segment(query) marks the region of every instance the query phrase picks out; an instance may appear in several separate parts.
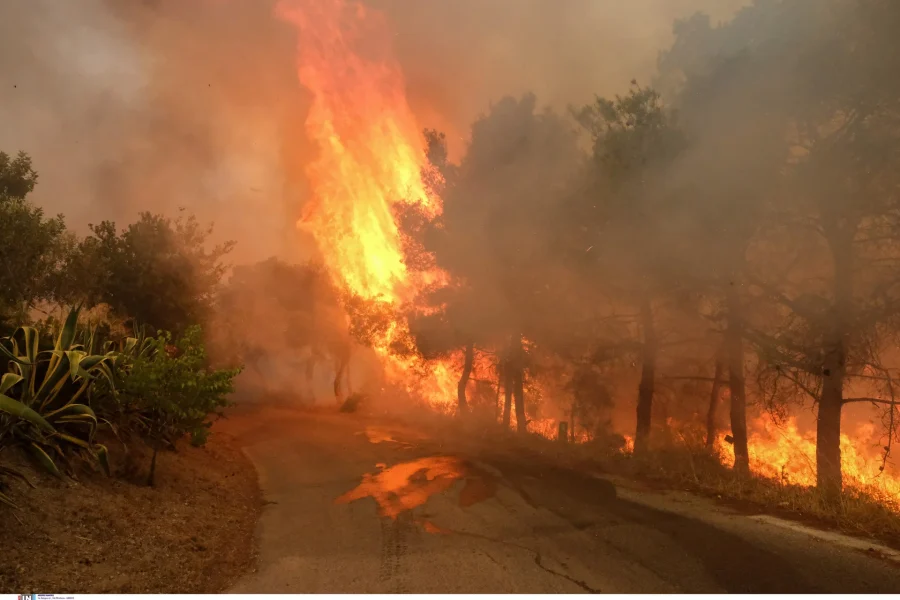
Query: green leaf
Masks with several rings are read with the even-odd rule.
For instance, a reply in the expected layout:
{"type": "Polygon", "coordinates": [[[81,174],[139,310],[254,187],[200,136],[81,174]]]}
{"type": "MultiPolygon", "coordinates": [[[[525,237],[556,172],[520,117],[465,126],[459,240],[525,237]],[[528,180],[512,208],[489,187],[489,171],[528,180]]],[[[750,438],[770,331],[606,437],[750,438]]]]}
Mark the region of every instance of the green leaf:
{"type": "Polygon", "coordinates": [[[90,450],[92,446],[87,442],[83,440],[67,434],[57,432],[55,435],[58,438],[71,444],[90,450]]]}
{"type": "Polygon", "coordinates": [[[39,349],[39,333],[37,329],[33,327],[20,327],[14,336],[21,331],[24,342],[24,349],[25,351],[21,358],[24,361],[31,364],[35,363],[37,360],[39,349]]]}
{"type": "Polygon", "coordinates": [[[0,394],[5,394],[14,386],[25,379],[20,374],[13,373],[4,373],[0,379],[0,394]]]}
{"type": "Polygon", "coordinates": [[[78,316],[80,312],[80,308],[72,308],[68,314],[64,325],[56,341],[55,351],[65,351],[70,349],[76,337],[77,331],[77,324],[78,316]]]}
{"type": "Polygon", "coordinates": [[[57,477],[62,478],[62,474],[50,456],[36,443],[32,442],[29,447],[32,454],[39,464],[49,472],[57,477]]]}
{"type": "Polygon", "coordinates": [[[61,417],[67,417],[73,415],[89,417],[96,422],[97,418],[96,414],[91,407],[83,404],[68,404],[45,415],[46,419],[53,419],[61,417]]]}
{"type": "Polygon", "coordinates": [[[24,404],[4,394],[0,394],[0,411],[5,412],[29,422],[38,427],[48,432],[54,432],[55,430],[52,425],[48,422],[38,413],[24,404]]]}
{"type": "Polygon", "coordinates": [[[96,444],[94,448],[97,459],[107,476],[111,476],[111,471],[109,461],[109,455],[108,450],[105,445],[100,444],[96,444]]]}
{"type": "Polygon", "coordinates": [[[40,404],[41,407],[45,407],[53,401],[65,382],[65,378],[69,373],[68,353],[54,351],[48,369],[49,369],[34,398],[35,402],[40,404]]]}

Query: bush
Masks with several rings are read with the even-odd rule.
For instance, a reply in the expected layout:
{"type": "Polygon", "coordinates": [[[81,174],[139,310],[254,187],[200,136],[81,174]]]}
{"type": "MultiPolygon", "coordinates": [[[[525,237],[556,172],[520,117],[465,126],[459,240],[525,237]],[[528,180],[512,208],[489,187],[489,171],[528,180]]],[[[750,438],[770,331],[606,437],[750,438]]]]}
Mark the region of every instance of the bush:
{"type": "Polygon", "coordinates": [[[0,355],[6,359],[6,368],[0,377],[0,443],[7,445],[15,444],[24,447],[46,469],[59,476],[58,461],[77,456],[98,463],[108,472],[107,449],[93,440],[100,420],[91,406],[92,398],[98,390],[111,391],[115,356],[88,353],[84,345],[76,343],[76,329],[79,311],[71,310],[55,339],[53,350],[41,350],[38,329],[20,326],[12,336],[0,339],[0,355]]]}
{"type": "Polygon", "coordinates": [[[163,447],[173,447],[177,440],[189,434],[194,445],[205,444],[211,422],[210,417],[229,404],[227,397],[233,390],[233,380],[241,369],[209,369],[200,327],[194,326],[187,329],[184,335],[172,345],[172,335],[163,331],[156,337],[129,344],[131,351],[124,354],[117,396],[119,415],[124,418],[126,427],[134,427],[149,439],[154,452],[147,483],[153,485],[157,453],[163,447]]]}

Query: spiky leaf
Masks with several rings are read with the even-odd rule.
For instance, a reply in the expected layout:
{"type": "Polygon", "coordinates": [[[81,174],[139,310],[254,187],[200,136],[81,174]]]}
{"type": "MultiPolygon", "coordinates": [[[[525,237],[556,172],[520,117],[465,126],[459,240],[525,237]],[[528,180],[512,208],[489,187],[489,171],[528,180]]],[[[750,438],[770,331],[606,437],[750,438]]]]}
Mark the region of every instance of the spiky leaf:
{"type": "Polygon", "coordinates": [[[36,443],[32,442],[29,447],[30,452],[37,462],[50,473],[57,477],[62,478],[62,474],[53,460],[44,450],[41,446],[36,443]]]}
{"type": "Polygon", "coordinates": [[[0,394],[0,411],[16,416],[27,421],[48,432],[54,432],[55,430],[51,424],[35,411],[24,404],[4,394],[0,394]]]}

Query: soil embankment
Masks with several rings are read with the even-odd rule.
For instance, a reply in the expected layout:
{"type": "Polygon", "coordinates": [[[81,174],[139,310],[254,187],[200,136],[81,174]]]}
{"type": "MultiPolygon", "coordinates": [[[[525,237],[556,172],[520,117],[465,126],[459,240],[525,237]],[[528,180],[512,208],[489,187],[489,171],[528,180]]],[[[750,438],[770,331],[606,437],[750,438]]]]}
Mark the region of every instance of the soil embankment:
{"type": "Polygon", "coordinates": [[[211,436],[205,448],[195,448],[185,444],[175,452],[159,453],[156,487],[142,485],[147,463],[142,456],[137,470],[123,459],[123,452],[112,452],[116,477],[86,474],[79,477],[80,481],[62,481],[29,472],[36,489],[16,483],[11,491],[20,511],[0,506],[0,545],[3,549],[3,559],[0,563],[0,592],[85,593],[210,593],[223,591],[255,564],[254,533],[261,506],[257,475],[230,435],[221,432],[211,436]]]}

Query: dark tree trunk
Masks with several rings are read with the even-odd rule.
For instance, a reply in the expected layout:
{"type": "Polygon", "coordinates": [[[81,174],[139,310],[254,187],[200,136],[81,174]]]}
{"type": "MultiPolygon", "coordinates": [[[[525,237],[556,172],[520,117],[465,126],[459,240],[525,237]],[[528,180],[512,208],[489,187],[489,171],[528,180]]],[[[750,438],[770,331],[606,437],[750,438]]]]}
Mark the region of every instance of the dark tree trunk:
{"type": "Polygon", "coordinates": [[[522,433],[527,432],[527,420],[524,403],[524,379],[525,357],[521,334],[511,337],[506,366],[509,373],[507,380],[511,387],[511,391],[513,396],[517,423],[517,432],[522,433]]]}
{"type": "Polygon", "coordinates": [[[342,360],[338,360],[336,367],[336,371],[333,383],[333,389],[336,400],[339,402],[341,401],[342,393],[342,389],[341,380],[346,367],[346,363],[342,360]]]}
{"type": "Polygon", "coordinates": [[[733,283],[729,288],[726,296],[727,308],[727,317],[725,346],[726,358],[729,373],[730,417],[735,456],[734,469],[740,473],[749,473],[749,455],[746,416],[746,392],[744,368],[743,330],[742,309],[737,289],[733,283]]]}
{"type": "Polygon", "coordinates": [[[500,398],[501,390],[503,379],[503,371],[502,364],[498,363],[498,377],[495,400],[494,407],[495,419],[495,423],[501,417],[500,410],[500,398]]]}
{"type": "Polygon", "coordinates": [[[466,388],[473,368],[474,356],[474,343],[468,343],[465,349],[464,367],[458,385],[458,414],[464,414],[468,409],[468,405],[466,395],[466,388]]]}
{"type": "Polygon", "coordinates": [[[839,499],[842,487],[841,455],[840,442],[843,381],[845,373],[839,356],[836,352],[825,364],[825,372],[821,396],[819,402],[817,418],[817,442],[816,449],[817,471],[817,487],[827,501],[831,502],[839,499]]]}
{"type": "Polygon", "coordinates": [[[504,429],[508,430],[510,428],[513,392],[513,377],[512,370],[508,361],[505,362],[502,370],[504,394],[504,402],[503,423],[504,429]]]}
{"type": "Polygon", "coordinates": [[[571,431],[570,435],[571,441],[573,444],[575,441],[576,415],[576,402],[573,402],[571,408],[571,431]]]}
{"type": "Polygon", "coordinates": [[[527,421],[524,403],[524,372],[521,361],[519,361],[514,372],[514,387],[513,391],[515,400],[515,406],[517,421],[517,429],[519,433],[523,433],[527,432],[527,421]]]}
{"type": "Polygon", "coordinates": [[[714,449],[717,432],[717,415],[725,364],[722,357],[721,352],[716,355],[715,369],[707,417],[706,430],[706,446],[709,451],[714,449]]]}
{"type": "Polygon", "coordinates": [[[853,245],[851,233],[856,227],[826,227],[834,261],[834,300],[833,313],[829,321],[830,329],[822,373],[822,389],[818,404],[816,457],[817,461],[817,487],[826,502],[839,502],[842,486],[840,437],[841,431],[841,414],[843,403],[843,388],[846,376],[847,337],[849,329],[847,323],[852,310],[853,245]]]}
{"type": "Polygon", "coordinates": [[[651,305],[649,299],[643,299],[641,305],[641,321],[643,332],[642,357],[642,369],[640,382],[636,415],[637,420],[634,448],[634,455],[640,455],[648,451],[651,426],[652,406],[655,384],[655,374],[657,354],[657,345],[651,305]]]}

